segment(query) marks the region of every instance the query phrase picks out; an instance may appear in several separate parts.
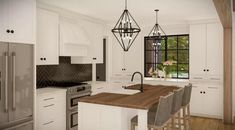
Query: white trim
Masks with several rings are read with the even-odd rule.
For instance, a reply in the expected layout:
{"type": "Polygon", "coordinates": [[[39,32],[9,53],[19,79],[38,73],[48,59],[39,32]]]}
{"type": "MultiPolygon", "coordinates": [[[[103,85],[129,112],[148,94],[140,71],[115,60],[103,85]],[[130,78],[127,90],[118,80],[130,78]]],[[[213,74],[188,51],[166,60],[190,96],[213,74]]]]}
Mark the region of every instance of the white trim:
{"type": "Polygon", "coordinates": [[[216,23],[221,21],[218,19],[201,19],[199,20],[188,20],[188,24],[197,24],[210,23],[216,23]]]}
{"type": "Polygon", "coordinates": [[[61,8],[45,4],[46,3],[40,2],[37,1],[37,8],[41,8],[47,10],[52,11],[59,14],[61,16],[71,19],[76,19],[85,20],[96,23],[101,24],[105,24],[105,21],[95,18],[81,14],[66,10],[66,9],[61,8]]]}

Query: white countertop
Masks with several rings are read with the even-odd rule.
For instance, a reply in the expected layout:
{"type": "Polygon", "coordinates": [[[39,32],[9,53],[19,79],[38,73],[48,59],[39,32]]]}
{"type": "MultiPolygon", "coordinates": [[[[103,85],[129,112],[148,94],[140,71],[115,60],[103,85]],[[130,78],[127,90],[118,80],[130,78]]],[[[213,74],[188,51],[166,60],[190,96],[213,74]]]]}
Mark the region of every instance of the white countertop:
{"type": "Polygon", "coordinates": [[[46,94],[48,94],[60,92],[66,92],[67,90],[63,88],[47,87],[46,88],[42,88],[36,89],[37,95],[46,94]]]}

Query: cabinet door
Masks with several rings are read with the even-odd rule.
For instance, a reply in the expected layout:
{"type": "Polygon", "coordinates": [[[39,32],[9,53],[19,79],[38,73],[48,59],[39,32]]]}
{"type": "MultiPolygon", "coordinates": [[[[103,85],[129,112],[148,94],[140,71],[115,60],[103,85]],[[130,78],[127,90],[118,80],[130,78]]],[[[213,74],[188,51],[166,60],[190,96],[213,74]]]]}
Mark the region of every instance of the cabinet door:
{"type": "Polygon", "coordinates": [[[95,58],[94,62],[97,63],[103,63],[103,38],[104,30],[103,26],[102,26],[99,24],[92,23],[91,26],[92,24],[91,28],[92,26],[92,30],[88,32],[92,40],[92,59],[95,58]]]}
{"type": "Polygon", "coordinates": [[[137,71],[141,71],[141,56],[142,52],[141,47],[141,41],[143,40],[138,40],[142,37],[137,37],[136,41],[134,42],[128,52],[124,52],[124,63],[125,73],[127,73],[127,75],[130,75],[137,71]]]}
{"type": "Polygon", "coordinates": [[[203,98],[201,93],[203,86],[199,84],[193,84],[193,86],[191,96],[190,107],[192,115],[194,115],[201,114],[202,112],[202,108],[203,108],[202,104],[203,98]]]}
{"type": "Polygon", "coordinates": [[[214,23],[210,24],[207,24],[207,69],[209,70],[207,73],[208,75],[211,80],[222,80],[223,66],[223,29],[221,24],[219,23],[214,23]]]}
{"type": "Polygon", "coordinates": [[[220,88],[221,87],[223,86],[213,85],[209,85],[209,84],[204,86],[205,88],[205,94],[203,94],[203,104],[202,106],[203,110],[203,114],[208,115],[214,117],[221,118],[222,116],[223,110],[222,106],[223,108],[223,101],[222,92],[220,88]]]}
{"type": "Polygon", "coordinates": [[[197,24],[195,25],[190,25],[190,78],[194,80],[195,79],[203,79],[205,78],[205,74],[204,69],[206,69],[206,24],[197,24]]]}
{"type": "Polygon", "coordinates": [[[118,75],[123,73],[124,65],[124,52],[122,48],[119,44],[117,40],[114,37],[113,35],[112,44],[112,57],[113,57],[112,59],[113,75],[119,74],[118,75]]]}
{"type": "Polygon", "coordinates": [[[59,28],[58,30],[59,22],[59,17],[56,13],[41,9],[38,8],[37,11],[37,42],[36,46],[37,52],[37,65],[48,65],[59,64],[59,56],[58,52],[59,48],[58,42],[59,28]],[[43,59],[43,60],[40,58],[46,58],[45,60],[43,59]]]}
{"type": "Polygon", "coordinates": [[[0,3],[0,16],[1,20],[0,25],[0,41],[5,42],[9,41],[8,40],[8,37],[9,33],[7,33],[8,28],[9,30],[8,24],[9,20],[8,22],[9,18],[9,0],[1,0],[0,3]]]}
{"type": "Polygon", "coordinates": [[[36,24],[35,19],[36,21],[36,1],[34,0],[8,0],[9,2],[9,28],[15,32],[11,34],[9,38],[9,42],[21,43],[25,43],[34,44],[35,42],[36,33],[35,32],[36,24]]]}

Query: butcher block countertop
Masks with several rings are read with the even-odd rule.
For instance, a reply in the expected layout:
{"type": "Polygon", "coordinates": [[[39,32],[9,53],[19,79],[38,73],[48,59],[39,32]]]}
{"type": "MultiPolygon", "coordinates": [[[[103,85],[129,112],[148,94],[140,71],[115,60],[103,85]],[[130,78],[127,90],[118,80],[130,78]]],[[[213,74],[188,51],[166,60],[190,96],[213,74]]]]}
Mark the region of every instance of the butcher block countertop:
{"type": "MultiPolygon", "coordinates": [[[[141,92],[131,95],[120,94],[108,93],[102,93],[95,95],[87,97],[81,98],[80,97],[79,102],[91,103],[104,105],[108,105],[122,107],[138,109],[143,109],[147,110],[151,108],[154,104],[158,103],[160,96],[164,96],[168,94],[170,92],[174,92],[172,91],[179,88],[176,86],[171,86],[155,85],[155,86],[144,84],[144,91],[142,94],[141,92]]],[[[140,84],[136,84],[138,85],[133,85],[126,88],[129,89],[137,90],[140,88],[140,84]]]]}

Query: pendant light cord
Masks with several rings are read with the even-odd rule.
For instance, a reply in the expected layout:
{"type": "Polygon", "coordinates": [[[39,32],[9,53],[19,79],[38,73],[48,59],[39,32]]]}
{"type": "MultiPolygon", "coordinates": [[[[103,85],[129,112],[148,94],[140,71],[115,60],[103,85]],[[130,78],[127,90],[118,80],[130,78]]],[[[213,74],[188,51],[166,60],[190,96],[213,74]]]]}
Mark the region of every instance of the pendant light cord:
{"type": "Polygon", "coordinates": [[[125,8],[127,11],[127,0],[125,0],[125,8]]]}

